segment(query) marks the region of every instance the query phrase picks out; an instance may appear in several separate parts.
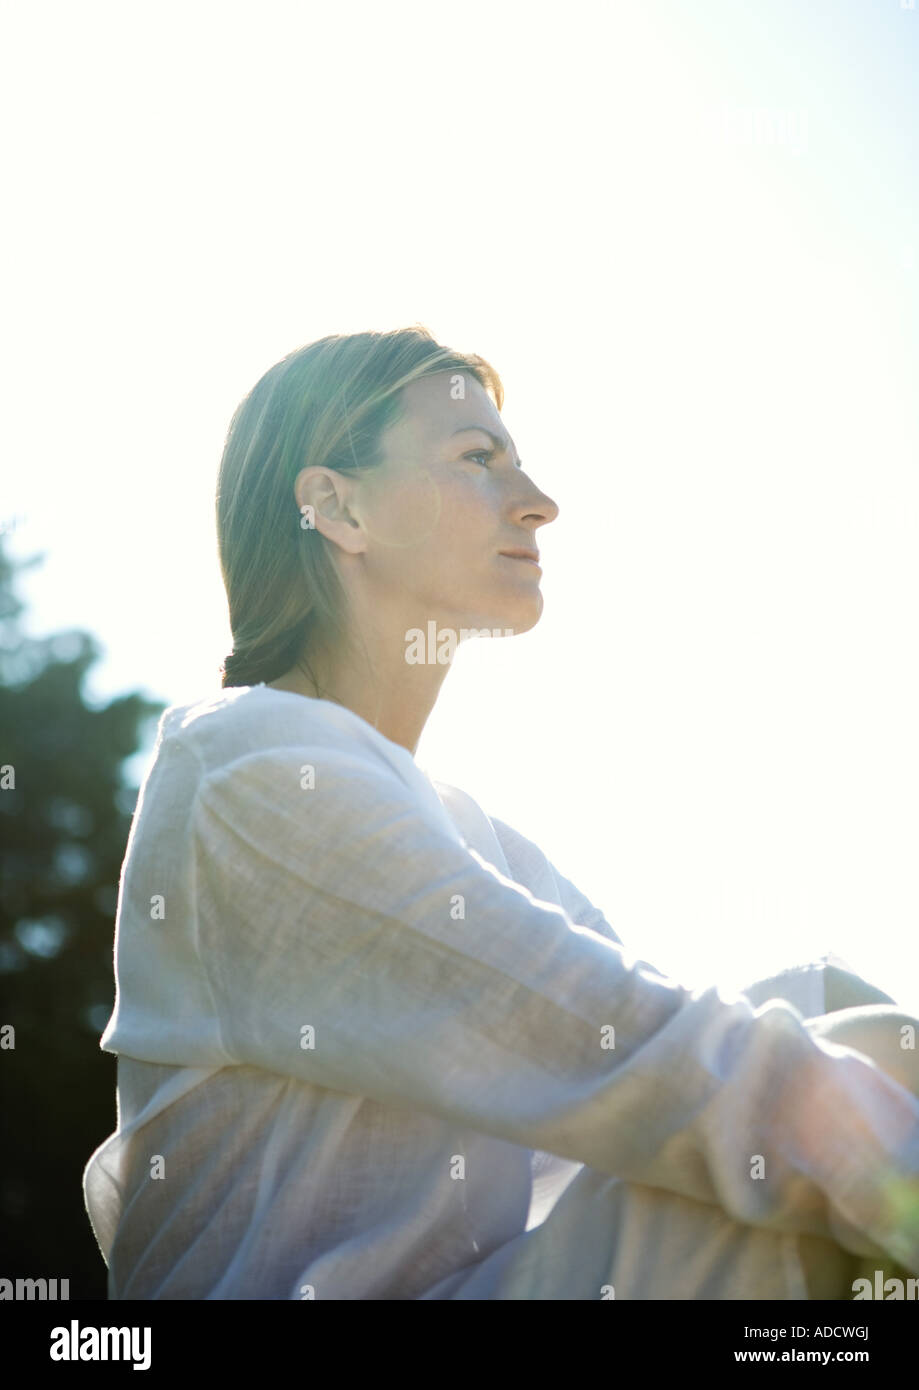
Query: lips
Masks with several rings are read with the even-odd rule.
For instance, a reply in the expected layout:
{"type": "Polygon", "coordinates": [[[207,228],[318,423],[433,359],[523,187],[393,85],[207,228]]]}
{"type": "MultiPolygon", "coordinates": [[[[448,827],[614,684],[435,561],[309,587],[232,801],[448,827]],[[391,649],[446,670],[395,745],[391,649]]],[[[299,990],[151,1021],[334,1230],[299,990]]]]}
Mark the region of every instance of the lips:
{"type": "Polygon", "coordinates": [[[511,558],[526,560],[538,565],[539,557],[539,552],[523,548],[515,548],[499,552],[499,553],[511,558]]]}

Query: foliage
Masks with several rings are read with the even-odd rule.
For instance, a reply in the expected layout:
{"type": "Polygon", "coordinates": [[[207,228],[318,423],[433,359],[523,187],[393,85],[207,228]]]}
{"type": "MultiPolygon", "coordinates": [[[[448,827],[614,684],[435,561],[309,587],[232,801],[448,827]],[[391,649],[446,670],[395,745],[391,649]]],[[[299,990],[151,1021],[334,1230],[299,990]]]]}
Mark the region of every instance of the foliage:
{"type": "Polygon", "coordinates": [[[42,559],[11,560],[0,537],[0,982],[0,1024],[14,1025],[15,1047],[0,1050],[0,1072],[5,1123],[0,1181],[1,1277],[70,1278],[70,1299],[106,1298],[106,1270],[92,1234],[82,1197],[82,1172],[92,1152],[115,1127],[115,1059],[98,1048],[114,1002],[113,941],[119,879],[138,788],[124,785],[121,764],[150,742],[164,705],[133,692],[94,709],[82,694],[86,671],[100,659],[101,648],[90,634],[77,630],[36,638],[22,631],[23,605],[15,593],[17,571],[42,559]]]}

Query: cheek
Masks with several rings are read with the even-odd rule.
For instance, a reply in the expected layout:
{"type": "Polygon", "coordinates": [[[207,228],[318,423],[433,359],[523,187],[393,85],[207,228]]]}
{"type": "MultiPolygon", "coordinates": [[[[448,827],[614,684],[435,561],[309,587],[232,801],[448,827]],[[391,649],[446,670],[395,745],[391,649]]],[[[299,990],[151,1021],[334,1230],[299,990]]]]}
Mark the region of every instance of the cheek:
{"type": "Polygon", "coordinates": [[[390,551],[396,553],[419,551],[429,546],[438,534],[443,524],[444,502],[442,490],[430,474],[416,474],[409,480],[398,482],[380,492],[375,499],[371,514],[365,518],[365,525],[382,558],[390,551]]]}
{"type": "Polygon", "coordinates": [[[439,593],[446,585],[454,592],[468,587],[475,574],[481,572],[488,559],[488,549],[497,531],[493,505],[482,485],[485,480],[476,475],[441,476],[434,470],[394,484],[379,494],[367,524],[373,537],[376,566],[391,579],[416,590],[423,575],[432,578],[439,593]]]}
{"type": "Polygon", "coordinates": [[[428,543],[429,549],[437,552],[432,558],[433,567],[441,573],[470,576],[481,571],[488,557],[488,547],[496,544],[494,538],[499,528],[496,524],[493,501],[489,499],[481,477],[473,475],[460,478],[439,489],[441,507],[439,520],[428,543]]]}

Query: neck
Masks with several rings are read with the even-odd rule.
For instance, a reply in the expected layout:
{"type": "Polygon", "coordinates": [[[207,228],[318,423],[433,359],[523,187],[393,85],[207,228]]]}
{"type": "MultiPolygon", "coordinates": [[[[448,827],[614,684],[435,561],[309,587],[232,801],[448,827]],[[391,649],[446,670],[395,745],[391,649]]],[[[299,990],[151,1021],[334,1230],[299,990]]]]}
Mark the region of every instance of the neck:
{"type": "Polygon", "coordinates": [[[373,642],[365,661],[358,655],[330,654],[309,650],[304,658],[316,681],[307,674],[302,662],[277,679],[267,683],[272,688],[333,701],[354,712],[392,742],[406,748],[414,758],[422,733],[450,666],[436,661],[406,662],[405,630],[399,633],[399,642],[373,642]]]}

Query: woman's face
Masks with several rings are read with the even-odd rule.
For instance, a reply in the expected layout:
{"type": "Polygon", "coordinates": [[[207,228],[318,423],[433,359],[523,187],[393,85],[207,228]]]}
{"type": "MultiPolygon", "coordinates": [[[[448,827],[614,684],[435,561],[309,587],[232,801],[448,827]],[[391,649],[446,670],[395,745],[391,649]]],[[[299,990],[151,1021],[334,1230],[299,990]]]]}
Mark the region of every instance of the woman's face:
{"type": "Polygon", "coordinates": [[[369,590],[392,605],[404,597],[407,620],[419,626],[434,618],[439,627],[468,628],[528,631],[542,613],[541,571],[535,564],[501,554],[511,549],[538,551],[537,530],[558,515],[558,506],[526,476],[491,396],[471,374],[448,371],[413,382],[401,393],[403,416],[382,435],[383,466],[358,476],[351,509],[363,527],[366,543],[360,558],[369,590]]]}

